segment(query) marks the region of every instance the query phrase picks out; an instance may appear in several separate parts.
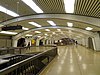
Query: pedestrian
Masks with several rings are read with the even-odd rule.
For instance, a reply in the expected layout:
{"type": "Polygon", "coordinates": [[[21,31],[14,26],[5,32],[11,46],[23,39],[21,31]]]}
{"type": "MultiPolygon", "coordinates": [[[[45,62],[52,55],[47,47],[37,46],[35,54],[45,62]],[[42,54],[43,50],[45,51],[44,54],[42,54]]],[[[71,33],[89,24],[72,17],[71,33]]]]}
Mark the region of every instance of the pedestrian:
{"type": "Polygon", "coordinates": [[[76,48],[78,43],[77,41],[76,41],[75,40],[76,48]]]}
{"type": "Polygon", "coordinates": [[[30,49],[30,42],[28,42],[27,48],[30,49]]]}

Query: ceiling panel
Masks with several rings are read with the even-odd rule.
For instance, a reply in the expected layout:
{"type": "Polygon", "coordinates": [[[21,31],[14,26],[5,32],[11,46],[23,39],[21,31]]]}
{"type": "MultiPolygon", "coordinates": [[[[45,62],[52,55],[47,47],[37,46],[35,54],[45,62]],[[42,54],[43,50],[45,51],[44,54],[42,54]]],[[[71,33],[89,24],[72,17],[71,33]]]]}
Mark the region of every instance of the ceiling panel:
{"type": "Polygon", "coordinates": [[[0,5],[4,6],[4,7],[17,13],[20,15],[26,15],[30,14],[34,14],[36,13],[32,10],[30,9],[32,8],[30,8],[20,0],[0,0],[0,5]],[[18,1],[19,3],[20,4],[17,3],[18,1]]]}
{"type": "MultiPolygon", "coordinates": [[[[68,20],[60,19],[56,19],[50,18],[52,19],[45,18],[47,19],[35,19],[27,20],[15,23],[10,24],[10,26],[17,25],[17,24],[30,29],[34,28],[38,28],[32,25],[28,24],[28,22],[32,22],[32,21],[37,23],[43,26],[44,27],[51,26],[48,22],[47,24],[47,20],[51,20],[55,22],[58,25],[56,26],[60,26],[67,27],[67,22],[71,22],[73,23],[75,28],[85,29],[85,28],[89,26],[89,27],[93,27],[93,30],[91,31],[100,31],[100,28],[92,25],[82,23],[78,22],[76,22],[68,20]]],[[[79,15],[83,15],[88,16],[100,18],[100,0],[75,0],[75,5],[74,5],[75,7],[74,8],[75,10],[73,14],[79,15]]],[[[57,14],[55,13],[66,13],[65,11],[64,4],[64,0],[33,0],[44,12],[45,13],[49,13],[47,14],[51,13],[51,14],[53,13],[57,14]]],[[[24,15],[35,14],[37,13],[33,11],[30,7],[25,4],[20,0],[0,0],[0,5],[1,5],[17,13],[21,16],[24,15]],[[19,4],[16,3],[19,2],[19,4]]],[[[0,21],[2,21],[12,18],[11,16],[5,14],[0,12],[0,21]]],[[[17,33],[24,31],[22,30],[14,30],[14,32],[19,32],[17,33]]],[[[54,30],[50,29],[52,30],[50,31],[56,31],[54,30]]],[[[65,30],[63,29],[62,29],[63,31],[65,30]]],[[[44,30],[43,32],[45,32],[44,30]]]]}
{"type": "Polygon", "coordinates": [[[45,13],[65,13],[63,0],[33,0],[44,12],[45,13]]]}
{"type": "Polygon", "coordinates": [[[100,0],[76,0],[75,5],[75,14],[84,15],[86,16],[97,17],[99,18],[100,16],[100,0]]]}

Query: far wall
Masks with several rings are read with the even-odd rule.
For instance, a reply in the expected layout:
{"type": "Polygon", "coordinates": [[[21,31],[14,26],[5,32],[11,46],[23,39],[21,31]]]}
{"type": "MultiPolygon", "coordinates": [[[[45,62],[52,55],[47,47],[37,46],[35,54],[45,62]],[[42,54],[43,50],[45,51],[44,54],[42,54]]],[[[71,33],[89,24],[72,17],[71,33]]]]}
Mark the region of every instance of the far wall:
{"type": "Polygon", "coordinates": [[[10,36],[0,35],[0,47],[11,47],[12,45],[12,40],[10,36]]]}

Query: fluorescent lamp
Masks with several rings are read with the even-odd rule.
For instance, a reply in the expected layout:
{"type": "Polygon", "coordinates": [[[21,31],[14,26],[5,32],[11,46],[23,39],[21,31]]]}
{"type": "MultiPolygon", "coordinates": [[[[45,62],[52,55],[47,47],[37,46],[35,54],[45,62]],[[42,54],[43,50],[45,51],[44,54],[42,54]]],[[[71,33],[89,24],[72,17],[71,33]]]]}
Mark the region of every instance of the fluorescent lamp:
{"type": "Polygon", "coordinates": [[[45,29],[45,31],[51,31],[49,29],[45,29]]]}
{"type": "Polygon", "coordinates": [[[33,10],[37,13],[43,13],[43,11],[32,1],[34,0],[21,0],[33,10]]]}
{"type": "Polygon", "coordinates": [[[1,31],[0,33],[5,34],[9,34],[16,35],[18,33],[14,32],[5,31],[1,31]]]}
{"type": "Polygon", "coordinates": [[[52,21],[47,21],[50,25],[55,26],[57,25],[52,21]]]}
{"type": "Polygon", "coordinates": [[[44,34],[47,36],[49,34],[44,34]]]}
{"type": "Polygon", "coordinates": [[[42,36],[38,36],[36,37],[40,37],[42,36]]]}
{"type": "Polygon", "coordinates": [[[23,30],[29,30],[29,28],[22,27],[23,30]]]}
{"type": "Polygon", "coordinates": [[[61,31],[61,29],[56,29],[59,31],[61,31]]]}
{"type": "Polygon", "coordinates": [[[75,0],[64,0],[65,8],[66,13],[74,13],[74,6],[75,0]]]}
{"type": "Polygon", "coordinates": [[[54,31],[53,34],[56,34],[54,31]]]}
{"type": "Polygon", "coordinates": [[[33,35],[27,34],[24,36],[31,36],[33,35]]]}
{"type": "Polygon", "coordinates": [[[61,42],[62,42],[62,40],[58,40],[61,42]]]}
{"type": "Polygon", "coordinates": [[[37,27],[41,27],[42,26],[34,22],[28,22],[28,23],[37,27]]]}
{"type": "Polygon", "coordinates": [[[88,30],[92,30],[94,28],[88,27],[84,29],[88,30]]]}
{"type": "Polygon", "coordinates": [[[20,16],[18,14],[10,10],[5,8],[6,7],[0,6],[0,11],[9,15],[15,17],[20,16]]]}
{"type": "Polygon", "coordinates": [[[39,31],[35,31],[35,33],[42,33],[39,31]]]}
{"type": "Polygon", "coordinates": [[[68,21],[67,25],[68,23],[68,27],[73,27],[73,23],[69,23],[68,21]]]}

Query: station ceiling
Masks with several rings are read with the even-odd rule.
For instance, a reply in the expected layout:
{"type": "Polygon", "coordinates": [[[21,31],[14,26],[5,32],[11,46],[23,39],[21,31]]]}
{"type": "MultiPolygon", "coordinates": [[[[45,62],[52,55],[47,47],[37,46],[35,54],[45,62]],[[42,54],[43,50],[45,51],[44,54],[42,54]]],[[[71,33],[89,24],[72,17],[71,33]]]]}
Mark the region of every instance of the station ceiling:
{"type": "MultiPolygon", "coordinates": [[[[83,29],[84,31],[86,27],[91,27],[94,29],[90,31],[93,31],[91,32],[100,31],[100,27],[85,23],[78,22],[65,19],[53,18],[49,19],[51,18],[45,18],[43,19],[31,19],[18,22],[9,24],[6,26],[13,26],[19,24],[17,25],[21,25],[26,28],[33,29],[37,28],[37,27],[30,24],[27,22],[34,22],[42,26],[43,27],[47,27],[51,26],[47,21],[47,20],[51,20],[52,21],[58,26],[64,27],[68,27],[67,24],[67,22],[73,23],[73,27],[76,28],[83,29]]],[[[74,7],[74,12],[72,13],[66,13],[68,14],[84,16],[94,18],[100,19],[100,0],[75,0],[74,7]]],[[[33,0],[36,4],[39,8],[40,7],[43,12],[43,14],[66,14],[64,2],[64,0],[33,0]]],[[[19,16],[32,15],[30,14],[36,15],[34,14],[39,14],[41,13],[37,13],[33,10],[21,0],[0,0],[0,5],[19,14],[19,16]]],[[[0,22],[14,18],[14,17],[8,15],[2,12],[0,12],[0,22]]],[[[24,30],[11,30],[11,32],[15,32],[20,33],[26,31],[24,30]]],[[[57,32],[57,29],[49,29],[51,30],[50,34],[51,36],[52,32],[57,32]]],[[[62,31],[69,35],[69,33],[66,33],[70,30],[61,29],[61,31],[62,31]]],[[[79,33],[77,32],[71,31],[74,33],[73,36],[74,38],[74,34],[76,36],[78,36],[79,33]]],[[[38,30],[43,33],[43,36],[45,33],[49,33],[44,31],[46,30],[38,30]]],[[[30,32],[29,34],[35,35],[34,33],[30,32]]]]}

